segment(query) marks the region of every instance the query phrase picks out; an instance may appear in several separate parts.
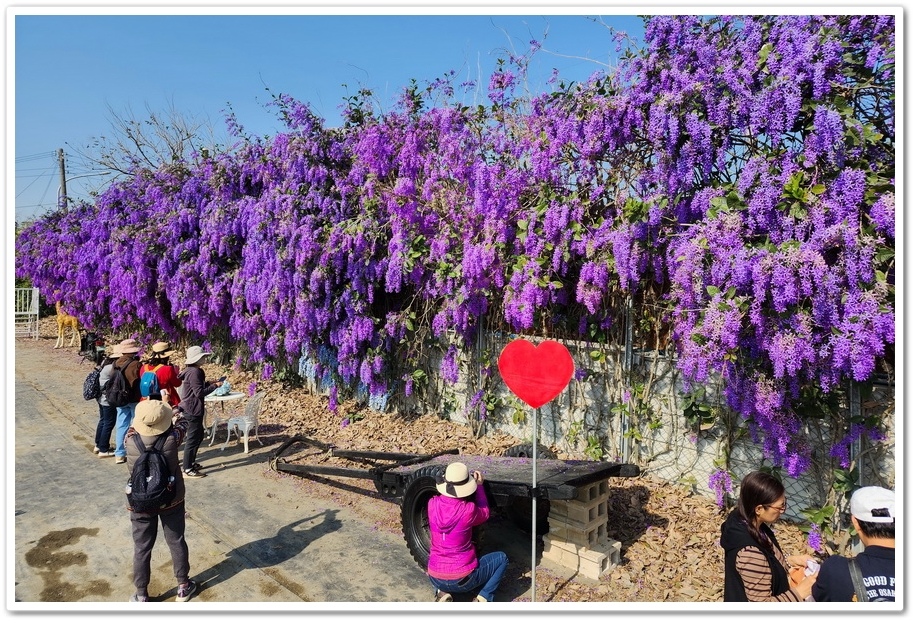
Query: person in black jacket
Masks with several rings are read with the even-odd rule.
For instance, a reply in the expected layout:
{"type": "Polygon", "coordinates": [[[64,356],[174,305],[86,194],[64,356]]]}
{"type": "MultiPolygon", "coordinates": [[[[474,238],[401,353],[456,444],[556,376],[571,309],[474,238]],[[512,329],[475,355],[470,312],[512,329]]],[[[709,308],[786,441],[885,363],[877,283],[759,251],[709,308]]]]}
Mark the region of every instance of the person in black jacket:
{"type": "Polygon", "coordinates": [[[181,393],[181,401],[178,406],[189,422],[188,432],[183,456],[182,467],[186,478],[201,478],[207,476],[202,471],[202,466],[196,462],[198,450],[203,440],[204,428],[204,397],[217,389],[221,382],[208,382],[205,378],[205,372],[200,366],[211,353],[205,351],[199,346],[194,345],[188,348],[186,352],[186,367],[180,372],[179,377],[183,389],[181,393]]]}
{"type": "Polygon", "coordinates": [[[776,522],[788,506],[784,487],[778,479],[767,473],[756,471],[746,475],[742,481],[737,505],[722,524],[720,544],[725,552],[724,602],[797,602],[806,600],[811,595],[811,588],[817,577],[816,573],[806,577],[795,587],[790,587],[789,572],[791,567],[804,567],[814,559],[806,555],[785,556],[778,543],[774,533],[768,524],[776,522]]]}
{"type": "MultiPolygon", "coordinates": [[[[893,491],[880,487],[871,486],[858,489],[853,494],[850,501],[851,522],[865,548],[855,558],[860,568],[868,601],[895,601],[895,497],[893,491]]],[[[825,560],[812,590],[814,600],[820,602],[844,602],[857,601],[847,558],[835,554],[825,560]]]]}

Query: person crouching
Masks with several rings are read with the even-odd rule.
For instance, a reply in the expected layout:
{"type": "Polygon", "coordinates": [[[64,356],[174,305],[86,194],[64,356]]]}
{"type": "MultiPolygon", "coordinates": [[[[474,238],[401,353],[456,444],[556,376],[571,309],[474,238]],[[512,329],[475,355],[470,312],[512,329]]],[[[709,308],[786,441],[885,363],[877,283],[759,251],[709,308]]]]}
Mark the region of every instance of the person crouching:
{"type": "Polygon", "coordinates": [[[439,478],[436,487],[440,495],[434,495],[427,504],[430,532],[430,555],[427,570],[428,576],[435,590],[435,601],[453,601],[452,595],[477,591],[476,601],[494,601],[494,595],[507,568],[508,558],[504,552],[498,551],[488,553],[478,558],[472,539],[473,528],[486,522],[491,514],[483,486],[484,478],[478,470],[470,474],[465,463],[455,462],[448,465],[443,476],[439,478]]]}

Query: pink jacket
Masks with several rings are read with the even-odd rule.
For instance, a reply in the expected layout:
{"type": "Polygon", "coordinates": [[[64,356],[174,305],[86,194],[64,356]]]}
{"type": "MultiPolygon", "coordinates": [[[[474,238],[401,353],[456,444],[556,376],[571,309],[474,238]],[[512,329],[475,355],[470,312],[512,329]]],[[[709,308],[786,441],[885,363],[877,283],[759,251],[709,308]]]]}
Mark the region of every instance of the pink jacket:
{"type": "Polygon", "coordinates": [[[442,495],[434,495],[429,501],[427,506],[430,528],[430,554],[427,571],[430,576],[445,580],[462,579],[479,566],[472,538],[472,528],[483,523],[490,517],[490,511],[483,486],[479,486],[472,499],[468,498],[458,499],[442,495]]]}

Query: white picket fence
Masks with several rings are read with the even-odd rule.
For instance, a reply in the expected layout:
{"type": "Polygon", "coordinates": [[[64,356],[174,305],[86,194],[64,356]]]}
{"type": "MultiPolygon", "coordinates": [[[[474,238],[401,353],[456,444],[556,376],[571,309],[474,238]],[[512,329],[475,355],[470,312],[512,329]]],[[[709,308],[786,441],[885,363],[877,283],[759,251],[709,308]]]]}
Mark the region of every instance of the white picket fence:
{"type": "Polygon", "coordinates": [[[40,294],[38,288],[15,288],[15,333],[16,337],[31,337],[38,340],[39,334],[39,304],[40,294]]]}

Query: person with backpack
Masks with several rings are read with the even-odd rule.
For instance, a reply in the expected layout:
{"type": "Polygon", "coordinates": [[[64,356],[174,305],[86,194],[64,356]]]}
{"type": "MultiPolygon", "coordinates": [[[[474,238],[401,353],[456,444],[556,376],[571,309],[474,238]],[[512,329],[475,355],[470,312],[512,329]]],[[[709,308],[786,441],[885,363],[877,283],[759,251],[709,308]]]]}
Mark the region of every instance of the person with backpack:
{"type": "Polygon", "coordinates": [[[818,577],[812,588],[812,596],[816,602],[895,601],[895,492],[882,487],[868,486],[855,490],[850,499],[851,524],[865,548],[853,558],[847,558],[841,555],[831,555],[822,563],[818,577]],[[853,579],[856,569],[854,565],[858,567],[857,580],[853,579]]]}
{"type": "Polygon", "coordinates": [[[103,389],[107,387],[112,376],[114,363],[121,357],[120,348],[116,344],[107,356],[101,361],[98,379],[100,390],[96,398],[99,408],[99,420],[96,430],[94,452],[101,458],[115,457],[115,453],[111,443],[111,435],[115,428],[117,417],[117,408],[109,404],[103,389]]]}
{"type": "Polygon", "coordinates": [[[125,339],[117,345],[121,355],[114,363],[111,380],[108,384],[106,392],[106,399],[109,404],[116,407],[117,413],[115,432],[116,448],[115,446],[116,464],[126,463],[126,452],[124,440],[134,418],[135,409],[141,398],[139,384],[141,363],[138,354],[140,350],[140,344],[135,339],[125,339]]]}
{"type": "Polygon", "coordinates": [[[146,602],[150,599],[148,588],[150,582],[152,550],[157,538],[159,522],[161,524],[165,541],[170,551],[174,574],[178,583],[176,601],[185,602],[197,591],[197,585],[190,577],[189,549],[185,537],[185,487],[179,463],[178,449],[187,432],[188,422],[180,411],[176,412],[163,401],[153,399],[140,402],[137,406],[133,425],[126,434],[127,462],[131,477],[128,483],[127,499],[134,545],[133,570],[134,593],[129,602],[146,602]],[[154,485],[165,482],[168,490],[164,495],[160,490],[144,489],[146,485],[154,485]],[[157,500],[154,504],[141,506],[143,502],[148,502],[152,496],[157,500]]]}
{"type": "Polygon", "coordinates": [[[211,353],[204,351],[201,346],[193,345],[186,350],[186,366],[179,375],[183,389],[183,397],[179,406],[189,421],[189,428],[183,456],[183,469],[185,477],[194,478],[201,478],[207,476],[202,471],[202,466],[196,462],[197,453],[203,440],[204,428],[204,397],[217,389],[224,379],[214,382],[210,382],[206,380],[204,371],[200,366],[211,353]]]}
{"type": "Polygon", "coordinates": [[[160,341],[152,345],[147,361],[142,364],[140,370],[141,382],[145,373],[153,372],[157,378],[159,393],[166,397],[164,401],[174,408],[180,403],[178,388],[183,383],[179,378],[179,369],[177,365],[170,363],[170,357],[175,354],[169,342],[160,341]]]}

